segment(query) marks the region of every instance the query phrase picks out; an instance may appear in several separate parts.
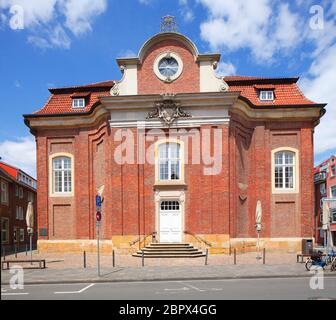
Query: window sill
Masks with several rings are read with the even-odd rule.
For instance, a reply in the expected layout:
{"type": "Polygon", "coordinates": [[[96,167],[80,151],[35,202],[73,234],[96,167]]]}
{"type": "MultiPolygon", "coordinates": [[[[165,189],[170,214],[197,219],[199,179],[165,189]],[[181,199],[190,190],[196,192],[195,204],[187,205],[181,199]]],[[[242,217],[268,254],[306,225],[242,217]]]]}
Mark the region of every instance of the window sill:
{"type": "Polygon", "coordinates": [[[289,194],[298,194],[299,192],[298,190],[294,189],[284,189],[276,190],[278,189],[273,189],[272,192],[274,194],[284,195],[289,194]]]}
{"type": "Polygon", "coordinates": [[[67,198],[72,197],[75,195],[72,193],[53,193],[49,195],[51,196],[49,197],[60,198],[67,198]]]}
{"type": "Polygon", "coordinates": [[[180,180],[174,181],[169,180],[171,181],[156,181],[154,185],[154,187],[166,187],[173,186],[178,187],[178,186],[182,187],[186,187],[187,185],[184,181],[180,180]]]}

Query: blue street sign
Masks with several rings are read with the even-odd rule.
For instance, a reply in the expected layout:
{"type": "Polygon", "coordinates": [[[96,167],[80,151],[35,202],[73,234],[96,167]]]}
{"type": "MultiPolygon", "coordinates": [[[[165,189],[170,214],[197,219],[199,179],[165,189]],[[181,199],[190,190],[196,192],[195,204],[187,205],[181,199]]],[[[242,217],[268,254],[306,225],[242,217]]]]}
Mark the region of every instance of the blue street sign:
{"type": "Polygon", "coordinates": [[[101,197],[98,195],[96,195],[96,207],[101,207],[102,201],[101,197]]]}

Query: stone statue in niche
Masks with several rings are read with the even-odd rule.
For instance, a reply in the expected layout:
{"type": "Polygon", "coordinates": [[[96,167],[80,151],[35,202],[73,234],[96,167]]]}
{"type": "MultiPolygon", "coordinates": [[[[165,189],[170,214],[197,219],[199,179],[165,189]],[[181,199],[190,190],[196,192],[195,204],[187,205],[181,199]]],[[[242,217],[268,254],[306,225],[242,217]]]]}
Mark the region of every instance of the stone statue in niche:
{"type": "Polygon", "coordinates": [[[244,202],[245,201],[247,200],[247,192],[248,186],[247,184],[239,183],[238,182],[238,186],[240,190],[239,192],[239,196],[240,200],[244,202]]]}

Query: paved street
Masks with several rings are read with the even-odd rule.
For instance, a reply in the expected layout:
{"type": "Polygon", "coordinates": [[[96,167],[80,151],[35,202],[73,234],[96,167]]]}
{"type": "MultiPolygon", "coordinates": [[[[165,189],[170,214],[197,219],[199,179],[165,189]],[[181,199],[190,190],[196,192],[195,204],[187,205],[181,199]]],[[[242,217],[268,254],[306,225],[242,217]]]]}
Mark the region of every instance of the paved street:
{"type": "MultiPolygon", "coordinates": [[[[197,280],[232,279],[254,278],[299,277],[311,277],[310,273],[306,271],[304,264],[294,264],[288,265],[229,265],[221,266],[217,265],[211,266],[180,266],[160,267],[148,266],[137,268],[101,268],[101,277],[97,277],[97,268],[77,269],[62,269],[24,270],[24,284],[83,283],[108,282],[154,281],[197,280]]],[[[1,284],[7,285],[14,274],[7,270],[1,271],[1,284]]],[[[333,273],[327,270],[325,276],[333,276],[333,273]]],[[[14,265],[11,271],[13,272],[16,266],[14,265]]]]}
{"type": "Polygon", "coordinates": [[[266,300],[269,299],[336,299],[336,277],[327,277],[324,282],[325,290],[312,290],[310,287],[310,278],[255,279],[210,280],[198,281],[169,281],[117,283],[96,283],[56,284],[26,285],[23,290],[12,290],[7,286],[2,286],[1,291],[1,298],[5,300],[26,299],[40,299],[44,300],[55,299],[75,299],[84,300],[89,299],[106,300],[131,300],[135,299],[146,300],[174,300],[191,299],[195,300],[248,299],[266,300]]]}

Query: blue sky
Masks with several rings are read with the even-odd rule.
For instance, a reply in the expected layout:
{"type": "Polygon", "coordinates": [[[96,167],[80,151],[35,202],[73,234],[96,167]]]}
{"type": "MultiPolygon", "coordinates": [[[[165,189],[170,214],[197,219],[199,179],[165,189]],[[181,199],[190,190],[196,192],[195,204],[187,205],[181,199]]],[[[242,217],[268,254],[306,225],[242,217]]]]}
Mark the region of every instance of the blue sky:
{"type": "Polygon", "coordinates": [[[316,163],[336,153],[336,1],[291,1],[257,0],[252,1],[236,0],[95,0],[0,0],[0,99],[1,103],[0,154],[4,160],[21,167],[34,175],[34,141],[23,121],[22,114],[32,113],[42,106],[50,95],[47,88],[88,83],[112,79],[120,80],[120,72],[114,58],[136,54],[144,41],[159,31],[161,17],[168,14],[176,16],[179,30],[193,40],[201,52],[222,52],[222,63],[219,69],[221,74],[231,74],[284,77],[301,75],[300,86],[307,96],[316,101],[329,103],[327,114],[316,131],[315,143],[316,163]],[[23,8],[24,28],[14,31],[13,12],[18,7],[23,8]]]}

